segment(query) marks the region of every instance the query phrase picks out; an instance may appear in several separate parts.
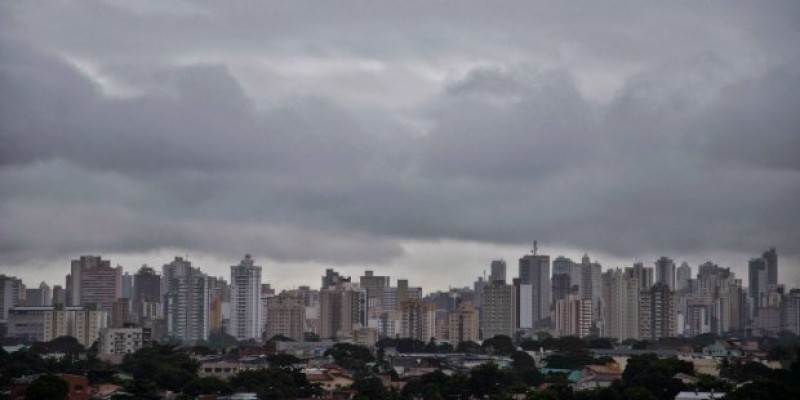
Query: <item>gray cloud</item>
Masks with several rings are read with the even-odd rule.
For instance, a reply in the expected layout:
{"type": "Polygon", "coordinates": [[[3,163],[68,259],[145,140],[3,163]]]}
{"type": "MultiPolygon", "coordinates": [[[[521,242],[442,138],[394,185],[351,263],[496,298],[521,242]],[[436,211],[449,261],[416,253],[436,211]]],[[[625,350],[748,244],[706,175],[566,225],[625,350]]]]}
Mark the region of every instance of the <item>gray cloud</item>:
{"type": "Polygon", "coordinates": [[[322,4],[257,3],[243,8],[201,2],[132,4],[100,1],[75,4],[6,3],[0,8],[0,178],[0,264],[25,265],[35,259],[69,257],[85,252],[143,253],[161,249],[185,249],[229,258],[253,251],[277,261],[388,265],[407,255],[399,242],[431,243],[443,239],[519,246],[536,237],[560,247],[577,247],[622,258],[648,254],[754,253],[775,244],[783,254],[798,256],[800,176],[800,122],[794,109],[800,98],[795,2],[755,9],[747,4],[644,7],[623,2],[596,9],[521,3],[488,7],[484,3],[362,4],[353,10],[322,4]]]}

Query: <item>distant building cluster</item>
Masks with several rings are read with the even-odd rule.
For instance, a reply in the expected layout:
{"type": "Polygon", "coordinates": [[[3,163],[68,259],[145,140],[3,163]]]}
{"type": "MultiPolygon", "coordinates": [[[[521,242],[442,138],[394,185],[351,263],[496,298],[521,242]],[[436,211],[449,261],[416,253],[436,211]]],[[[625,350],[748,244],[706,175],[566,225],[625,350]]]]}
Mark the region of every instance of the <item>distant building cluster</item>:
{"type": "Polygon", "coordinates": [[[748,262],[748,288],[731,270],[707,261],[694,269],[685,262],[678,266],[671,258],[660,257],[650,267],[638,262],[629,267],[605,269],[586,255],[578,262],[562,256],[553,259],[534,250],[518,259],[518,277],[508,280],[505,260],[491,261],[488,276],[479,276],[472,287],[456,288],[424,294],[421,287],[367,271],[356,280],[329,269],[324,272],[319,289],[306,286],[277,292],[263,280],[262,269],[249,254],[230,268],[230,281],[209,275],[181,256],[163,265],[160,272],[145,265],[131,275],[98,256],[82,256],[72,261],[64,286],[42,284],[29,290],[20,279],[0,274],[0,324],[6,336],[29,341],[48,341],[60,336],[72,336],[87,347],[99,340],[99,347],[105,354],[123,354],[135,351],[150,339],[170,338],[190,345],[207,340],[212,332],[224,332],[240,340],[261,341],[278,335],[302,342],[310,335],[329,340],[373,343],[381,338],[408,338],[449,343],[476,342],[498,335],[517,337],[533,336],[543,331],[555,336],[593,336],[654,341],[665,337],[730,334],[740,337],[775,335],[784,329],[800,335],[800,289],[788,290],[778,283],[778,255],[774,248],[748,262]]]}

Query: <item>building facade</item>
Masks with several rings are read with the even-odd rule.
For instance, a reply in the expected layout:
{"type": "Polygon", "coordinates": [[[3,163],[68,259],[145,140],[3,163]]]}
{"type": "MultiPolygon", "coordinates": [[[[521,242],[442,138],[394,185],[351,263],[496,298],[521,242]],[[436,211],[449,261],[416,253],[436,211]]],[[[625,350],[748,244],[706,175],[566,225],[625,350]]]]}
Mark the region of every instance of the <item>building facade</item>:
{"type": "Polygon", "coordinates": [[[243,260],[237,266],[231,266],[231,321],[228,333],[240,340],[253,339],[260,339],[263,327],[262,318],[261,281],[262,267],[254,265],[254,261],[250,254],[246,254],[243,260]]]}

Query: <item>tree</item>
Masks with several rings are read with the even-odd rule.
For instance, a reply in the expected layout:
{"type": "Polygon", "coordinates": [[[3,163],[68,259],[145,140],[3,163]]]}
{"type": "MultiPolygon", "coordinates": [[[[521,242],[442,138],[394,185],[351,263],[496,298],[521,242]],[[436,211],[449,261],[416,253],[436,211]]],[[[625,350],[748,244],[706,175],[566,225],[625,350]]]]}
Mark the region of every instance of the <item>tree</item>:
{"type": "Polygon", "coordinates": [[[230,384],[233,389],[239,391],[256,392],[261,399],[283,399],[306,398],[322,395],[322,391],[318,385],[311,384],[303,372],[295,368],[271,367],[264,369],[242,371],[230,379],[230,384]]]}
{"type": "Polygon", "coordinates": [[[332,356],[338,365],[348,369],[359,369],[364,367],[366,363],[374,361],[374,357],[368,348],[362,346],[349,343],[337,343],[325,352],[323,356],[332,356]]]}
{"type": "Polygon", "coordinates": [[[313,332],[304,332],[304,341],[309,342],[318,342],[321,340],[320,339],[319,335],[313,332]]]}
{"type": "Polygon", "coordinates": [[[617,339],[603,338],[595,338],[588,341],[588,347],[592,349],[614,349],[614,341],[617,339]]]}
{"type": "Polygon", "coordinates": [[[25,394],[25,399],[30,400],[52,400],[65,399],[69,393],[69,386],[67,382],[58,376],[53,374],[43,374],[31,382],[26,389],[25,394]]]}
{"type": "Polygon", "coordinates": [[[470,354],[483,354],[483,348],[478,344],[472,341],[463,341],[458,344],[456,348],[456,352],[470,354]]]}
{"type": "Polygon", "coordinates": [[[355,398],[357,400],[365,400],[378,399],[376,400],[387,399],[389,396],[389,392],[379,377],[372,375],[360,376],[356,378],[352,385],[352,389],[356,390],[358,393],[355,398]]]}
{"type": "Polygon", "coordinates": [[[686,387],[678,380],[672,377],[678,373],[683,373],[689,375],[694,375],[694,369],[691,363],[674,358],[660,359],[654,354],[644,354],[646,355],[636,356],[630,358],[623,374],[622,383],[623,388],[641,387],[647,390],[658,399],[666,400],[670,400],[674,398],[680,390],[686,387]]]}
{"type": "Polygon", "coordinates": [[[185,384],[182,389],[183,393],[192,396],[193,398],[200,395],[209,394],[217,394],[228,395],[233,393],[233,389],[229,383],[216,377],[206,377],[202,378],[197,378],[190,381],[185,384]]]}
{"type": "Polygon", "coordinates": [[[272,342],[294,342],[295,340],[286,336],[281,334],[278,334],[273,336],[267,341],[272,342]]]}
{"type": "Polygon", "coordinates": [[[213,349],[224,349],[238,346],[238,340],[232,335],[228,334],[221,330],[219,330],[210,332],[208,339],[208,346],[213,349]]]}
{"type": "Polygon", "coordinates": [[[122,389],[112,396],[112,400],[160,400],[162,397],[158,385],[154,382],[150,380],[138,380],[134,379],[127,382],[123,385],[122,389]]]}
{"type": "Polygon", "coordinates": [[[267,357],[267,359],[270,365],[273,366],[285,367],[298,364],[303,361],[293,355],[289,354],[274,354],[276,355],[271,355],[267,357]]]}
{"type": "Polygon", "coordinates": [[[512,362],[512,368],[524,383],[531,386],[541,383],[542,379],[541,375],[536,367],[534,359],[524,351],[518,351],[511,354],[512,362]]]}
{"type": "Polygon", "coordinates": [[[481,346],[485,352],[498,355],[508,355],[516,351],[516,347],[514,346],[513,341],[509,336],[503,335],[495,335],[494,337],[487,339],[483,342],[481,346]]]}
{"type": "Polygon", "coordinates": [[[729,393],[725,397],[726,400],[758,400],[781,399],[796,399],[800,398],[800,390],[795,382],[793,386],[774,380],[761,378],[757,378],[752,382],[748,383],[729,393]]]}

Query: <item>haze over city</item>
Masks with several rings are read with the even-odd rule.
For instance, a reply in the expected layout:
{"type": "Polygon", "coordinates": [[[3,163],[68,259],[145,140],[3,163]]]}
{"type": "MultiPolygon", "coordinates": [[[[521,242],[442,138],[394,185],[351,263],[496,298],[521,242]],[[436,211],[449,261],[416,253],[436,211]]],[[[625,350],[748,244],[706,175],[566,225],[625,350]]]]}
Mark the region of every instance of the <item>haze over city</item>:
{"type": "Polygon", "coordinates": [[[513,263],[538,239],[542,253],[578,259],[586,252],[605,267],[628,267],[638,260],[649,266],[661,255],[695,266],[709,260],[746,277],[748,260],[774,245],[781,254],[781,283],[799,286],[800,224],[800,116],[800,39],[797,2],[690,2],[674,4],[611,1],[600,4],[445,2],[220,3],[139,1],[47,2],[6,2],[0,3],[0,272],[34,283],[62,284],[71,260],[85,254],[100,255],[132,273],[145,263],[157,269],[180,254],[211,275],[225,276],[245,253],[252,253],[264,268],[263,280],[279,288],[315,284],[326,267],[357,277],[367,268],[432,289],[469,285],[497,257],[513,263]]]}

